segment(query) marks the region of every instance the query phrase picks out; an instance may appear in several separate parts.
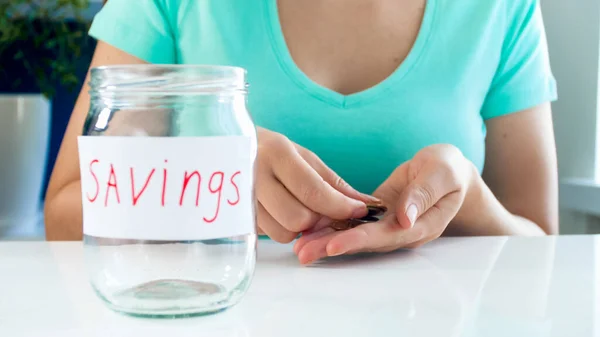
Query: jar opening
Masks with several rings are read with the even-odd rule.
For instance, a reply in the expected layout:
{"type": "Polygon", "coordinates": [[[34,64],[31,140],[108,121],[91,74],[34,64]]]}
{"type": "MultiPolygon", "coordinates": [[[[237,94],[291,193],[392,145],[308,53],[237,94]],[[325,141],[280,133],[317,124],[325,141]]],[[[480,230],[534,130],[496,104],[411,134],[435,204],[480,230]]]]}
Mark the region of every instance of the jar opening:
{"type": "Polygon", "coordinates": [[[247,89],[246,76],[246,70],[240,67],[228,66],[196,65],[176,65],[134,64],[132,65],[116,65],[95,67],[91,69],[90,92],[91,97],[124,94],[155,95],[202,95],[245,94],[247,89]]]}

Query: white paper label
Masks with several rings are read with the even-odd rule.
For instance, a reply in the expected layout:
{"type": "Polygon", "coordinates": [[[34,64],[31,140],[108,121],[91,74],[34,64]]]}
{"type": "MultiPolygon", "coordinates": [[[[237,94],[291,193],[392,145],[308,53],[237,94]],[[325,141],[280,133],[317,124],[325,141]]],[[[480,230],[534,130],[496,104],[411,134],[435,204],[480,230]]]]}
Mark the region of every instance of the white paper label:
{"type": "Polygon", "coordinates": [[[242,136],[204,137],[110,137],[80,136],[78,140],[80,164],[83,211],[83,230],[85,234],[98,237],[153,240],[198,240],[231,237],[255,232],[252,183],[253,179],[253,156],[250,137],[242,136]]]}

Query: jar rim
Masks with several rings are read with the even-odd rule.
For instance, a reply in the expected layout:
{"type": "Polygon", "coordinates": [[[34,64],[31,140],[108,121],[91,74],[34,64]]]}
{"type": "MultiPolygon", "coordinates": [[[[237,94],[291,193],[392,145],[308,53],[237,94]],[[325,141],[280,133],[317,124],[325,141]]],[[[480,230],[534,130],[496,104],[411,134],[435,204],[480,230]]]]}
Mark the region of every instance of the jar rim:
{"type": "Polygon", "coordinates": [[[90,73],[91,77],[89,82],[92,96],[111,94],[127,94],[125,93],[148,95],[193,95],[212,94],[245,93],[248,86],[246,82],[246,69],[235,66],[199,64],[117,64],[115,65],[103,65],[91,68],[90,73]]]}
{"type": "Polygon", "coordinates": [[[131,68],[129,69],[135,68],[144,69],[142,68],[165,69],[199,69],[206,70],[210,69],[217,70],[226,70],[239,72],[243,74],[246,74],[246,69],[238,66],[221,65],[199,64],[161,64],[143,63],[138,64],[125,64],[103,65],[92,67],[90,71],[116,70],[131,68]]]}

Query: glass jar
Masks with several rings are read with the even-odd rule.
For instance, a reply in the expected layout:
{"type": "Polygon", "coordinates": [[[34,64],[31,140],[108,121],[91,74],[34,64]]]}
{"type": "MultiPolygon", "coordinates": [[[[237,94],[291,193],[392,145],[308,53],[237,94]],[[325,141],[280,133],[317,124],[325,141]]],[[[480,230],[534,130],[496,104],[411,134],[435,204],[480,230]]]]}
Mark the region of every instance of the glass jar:
{"type": "Polygon", "coordinates": [[[78,140],[82,191],[84,246],[88,271],[93,289],[113,310],[139,316],[184,316],[218,312],[239,302],[249,287],[254,272],[257,240],[255,225],[254,166],[257,149],[256,129],[246,108],[246,72],[241,68],[220,66],[156,65],[100,66],[91,70],[90,108],[82,133],[78,140]]]}

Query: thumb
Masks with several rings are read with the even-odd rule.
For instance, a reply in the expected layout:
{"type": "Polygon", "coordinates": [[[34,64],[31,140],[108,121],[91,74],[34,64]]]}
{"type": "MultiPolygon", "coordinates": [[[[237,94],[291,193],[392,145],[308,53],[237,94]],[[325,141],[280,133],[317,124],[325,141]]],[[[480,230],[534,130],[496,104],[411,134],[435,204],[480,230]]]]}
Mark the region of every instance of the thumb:
{"type": "Polygon", "coordinates": [[[415,179],[406,186],[401,193],[396,206],[396,213],[399,224],[404,228],[409,228],[413,227],[417,219],[438,203],[442,198],[458,189],[457,185],[453,183],[454,180],[449,177],[444,170],[439,170],[433,169],[420,172],[415,179]]]}
{"type": "Polygon", "coordinates": [[[404,229],[412,228],[419,217],[435,204],[434,198],[434,193],[429,185],[420,185],[416,183],[410,183],[404,190],[396,206],[396,213],[398,222],[404,229]]]}

